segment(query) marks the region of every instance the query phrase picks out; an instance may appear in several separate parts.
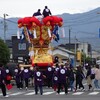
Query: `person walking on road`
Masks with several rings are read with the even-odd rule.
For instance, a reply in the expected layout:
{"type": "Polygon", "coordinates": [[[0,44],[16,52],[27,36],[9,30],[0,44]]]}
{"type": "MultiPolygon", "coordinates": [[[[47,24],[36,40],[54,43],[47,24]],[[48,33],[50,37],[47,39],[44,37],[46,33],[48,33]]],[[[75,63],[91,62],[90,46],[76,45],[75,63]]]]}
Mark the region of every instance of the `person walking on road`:
{"type": "Polygon", "coordinates": [[[93,72],[95,72],[95,76],[94,83],[96,89],[100,89],[99,83],[100,77],[100,72],[99,65],[96,65],[95,71],[93,72]]]}
{"type": "Polygon", "coordinates": [[[54,68],[49,64],[47,68],[45,73],[47,81],[47,85],[49,89],[50,88],[52,87],[52,79],[54,71],[54,68]]]}
{"type": "Polygon", "coordinates": [[[79,84],[79,89],[83,90],[84,90],[84,86],[82,82],[85,77],[82,70],[81,66],[79,66],[77,67],[76,76],[76,89],[77,91],[77,87],[79,84]],[[83,89],[81,89],[81,88],[82,88],[83,89]]]}
{"type": "Polygon", "coordinates": [[[65,69],[63,64],[61,64],[61,67],[58,71],[58,89],[57,93],[60,94],[60,91],[62,87],[63,86],[65,90],[65,94],[69,93],[68,92],[67,79],[68,78],[67,75],[67,70],[65,69]]]}
{"type": "Polygon", "coordinates": [[[4,65],[0,64],[0,87],[2,91],[2,93],[4,97],[8,97],[7,93],[6,92],[6,88],[5,83],[6,85],[6,73],[4,69],[3,70],[3,66],[4,65]]]}
{"type": "Polygon", "coordinates": [[[30,72],[29,68],[25,67],[23,71],[23,78],[25,83],[25,87],[27,91],[29,84],[30,72]]]}
{"type": "Polygon", "coordinates": [[[87,72],[86,76],[87,82],[89,89],[88,88],[89,92],[92,87],[92,85],[91,72],[91,66],[88,66],[87,68],[87,72]]]}
{"type": "Polygon", "coordinates": [[[74,87],[74,82],[75,78],[74,75],[75,74],[72,67],[70,67],[69,74],[69,85],[71,89],[71,91],[76,91],[76,89],[74,87]]]}
{"type": "Polygon", "coordinates": [[[43,82],[43,78],[45,77],[41,71],[40,71],[38,67],[36,67],[36,70],[34,72],[34,81],[35,93],[37,96],[38,92],[38,87],[40,90],[40,95],[43,95],[43,86],[42,88],[43,82]]]}

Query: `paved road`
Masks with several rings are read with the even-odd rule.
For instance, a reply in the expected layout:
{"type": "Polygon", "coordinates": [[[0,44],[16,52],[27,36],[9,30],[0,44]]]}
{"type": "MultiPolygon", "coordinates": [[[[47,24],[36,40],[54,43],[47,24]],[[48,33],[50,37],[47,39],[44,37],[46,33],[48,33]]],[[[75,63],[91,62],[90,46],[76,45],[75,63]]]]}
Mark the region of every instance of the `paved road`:
{"type": "Polygon", "coordinates": [[[55,94],[57,93],[52,90],[54,89],[50,89],[44,88],[44,92],[43,95],[37,94],[39,95],[35,95],[34,88],[29,88],[28,90],[22,89],[24,90],[19,90],[14,87],[12,90],[8,91],[7,92],[9,96],[8,98],[4,98],[1,93],[0,91],[0,100],[5,100],[3,99],[12,100],[53,100],[51,99],[56,100],[62,100],[60,99],[67,100],[65,99],[70,100],[79,100],[77,99],[84,100],[100,100],[100,90],[90,91],[82,91],[78,90],[77,92],[71,92],[69,91],[68,95],[65,95],[64,91],[63,93],[62,91],[59,95],[55,94]]]}

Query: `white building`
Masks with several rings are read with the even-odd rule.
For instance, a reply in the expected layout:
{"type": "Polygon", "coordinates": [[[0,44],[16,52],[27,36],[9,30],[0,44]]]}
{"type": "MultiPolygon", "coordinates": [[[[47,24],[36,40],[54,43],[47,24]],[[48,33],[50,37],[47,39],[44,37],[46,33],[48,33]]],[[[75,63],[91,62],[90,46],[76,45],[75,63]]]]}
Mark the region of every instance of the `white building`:
{"type": "Polygon", "coordinates": [[[57,56],[59,57],[61,61],[66,62],[66,60],[70,58],[73,59],[74,59],[75,53],[68,50],[62,47],[58,47],[60,46],[54,48],[52,53],[54,57],[57,56]]]}

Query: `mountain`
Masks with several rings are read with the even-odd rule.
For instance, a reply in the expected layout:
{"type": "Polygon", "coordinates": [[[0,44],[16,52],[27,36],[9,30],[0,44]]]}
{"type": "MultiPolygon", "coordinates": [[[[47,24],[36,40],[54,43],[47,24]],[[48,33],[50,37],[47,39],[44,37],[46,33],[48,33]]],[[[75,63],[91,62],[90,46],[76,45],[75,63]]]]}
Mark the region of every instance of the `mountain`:
{"type": "MultiPolygon", "coordinates": [[[[99,35],[100,21],[100,14],[96,14],[99,12],[100,12],[100,7],[98,8],[97,8],[93,10],[87,12],[74,14],[64,13],[61,15],[56,15],[62,17],[64,22],[63,26],[65,31],[65,38],[60,38],[59,42],[58,43],[54,41],[52,44],[53,45],[57,45],[62,44],[69,43],[69,37],[71,43],[74,43],[75,41],[75,35],[78,41],[76,42],[87,42],[91,44],[92,45],[92,49],[97,50],[99,50],[100,52],[100,43],[99,45],[100,41],[99,35]],[[69,29],[70,31],[70,37],[69,36],[69,29]]],[[[6,39],[11,39],[11,38],[12,35],[16,35],[18,29],[17,24],[17,20],[20,18],[8,18],[10,19],[6,19],[6,26],[7,24],[6,30],[7,28],[6,33],[6,39]]],[[[4,37],[4,33],[3,28],[4,30],[3,26],[4,27],[3,23],[3,19],[1,17],[0,22],[0,37],[2,38],[4,37]]],[[[61,32],[60,30],[60,34],[62,34],[61,32]]]]}

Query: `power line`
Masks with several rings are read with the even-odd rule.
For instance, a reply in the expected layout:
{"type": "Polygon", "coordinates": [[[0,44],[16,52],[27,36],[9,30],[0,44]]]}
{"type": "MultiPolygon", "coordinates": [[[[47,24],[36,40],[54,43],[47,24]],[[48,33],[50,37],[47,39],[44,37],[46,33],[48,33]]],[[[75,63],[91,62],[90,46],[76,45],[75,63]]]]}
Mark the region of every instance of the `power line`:
{"type": "Polygon", "coordinates": [[[15,24],[17,24],[17,22],[9,20],[10,19],[6,19],[6,20],[15,24]]]}
{"type": "MultiPolygon", "coordinates": [[[[15,24],[17,24],[17,22],[7,19],[5,19],[5,20],[15,24]]],[[[0,18],[4,19],[5,18],[1,17],[0,18]]]]}
{"type": "Polygon", "coordinates": [[[77,23],[82,22],[90,20],[93,20],[95,18],[100,17],[100,16],[96,15],[96,16],[89,17],[84,19],[83,20],[79,19],[78,20],[74,19],[76,21],[71,20],[73,21],[64,21],[64,23],[72,23],[79,22],[77,23]]]}
{"type": "MultiPolygon", "coordinates": [[[[15,29],[10,29],[9,27],[9,30],[17,30],[15,29]]],[[[4,29],[2,28],[0,27],[0,29],[4,29]]]]}
{"type": "MultiPolygon", "coordinates": [[[[82,31],[75,29],[73,30],[76,30],[79,34],[79,32],[84,33],[88,34],[87,33],[92,35],[96,35],[94,33],[96,32],[90,32],[82,31]]],[[[76,32],[74,31],[72,30],[72,32],[76,32]]]]}
{"type": "Polygon", "coordinates": [[[88,24],[95,23],[99,23],[100,21],[98,20],[96,21],[87,22],[79,23],[71,24],[63,26],[63,27],[76,26],[88,24]]]}

